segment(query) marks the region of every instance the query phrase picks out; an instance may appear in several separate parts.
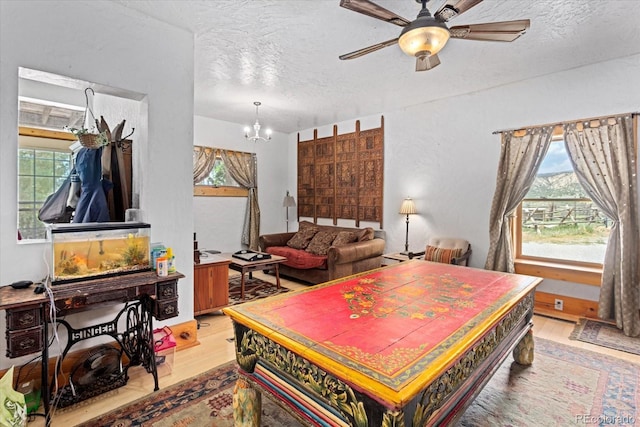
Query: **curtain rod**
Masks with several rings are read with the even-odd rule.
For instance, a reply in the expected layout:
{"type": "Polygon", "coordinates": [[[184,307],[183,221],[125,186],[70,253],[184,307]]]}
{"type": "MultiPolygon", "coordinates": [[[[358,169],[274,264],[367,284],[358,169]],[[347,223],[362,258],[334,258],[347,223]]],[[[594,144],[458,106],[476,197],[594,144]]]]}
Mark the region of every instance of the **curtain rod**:
{"type": "Polygon", "coordinates": [[[570,123],[578,123],[582,122],[595,120],[599,120],[603,118],[615,117],[624,116],[629,114],[633,117],[640,115],[640,112],[629,112],[631,113],[626,113],[609,115],[597,117],[559,122],[544,124],[540,125],[528,126],[517,128],[501,130],[493,131],[492,134],[499,134],[505,132],[521,130],[528,128],[537,128],[544,127],[553,126],[553,127],[570,123]]]}

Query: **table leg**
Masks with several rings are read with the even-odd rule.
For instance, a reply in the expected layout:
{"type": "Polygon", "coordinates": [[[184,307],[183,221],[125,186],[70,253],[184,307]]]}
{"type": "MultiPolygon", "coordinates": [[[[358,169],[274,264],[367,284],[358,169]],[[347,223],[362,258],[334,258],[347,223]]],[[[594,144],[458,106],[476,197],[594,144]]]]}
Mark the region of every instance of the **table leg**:
{"type": "Polygon", "coordinates": [[[261,393],[242,377],[239,377],[234,388],[233,397],[233,414],[235,427],[259,427],[261,419],[261,393]]]}
{"type": "Polygon", "coordinates": [[[513,356],[515,361],[520,364],[527,366],[532,365],[534,358],[534,342],[532,332],[530,329],[527,333],[516,345],[513,351],[513,356]]]}
{"type": "Polygon", "coordinates": [[[275,265],[275,273],[277,286],[278,290],[281,286],[280,283],[279,269],[279,265],[277,262],[275,265]]]}
{"type": "Polygon", "coordinates": [[[139,309],[144,317],[138,328],[138,338],[143,342],[145,347],[143,353],[139,356],[149,364],[149,367],[154,379],[154,391],[159,391],[159,382],[155,354],[155,343],[153,337],[153,314],[151,311],[151,304],[140,304],[139,309]],[[139,329],[146,323],[145,329],[139,329]]]}
{"type": "Polygon", "coordinates": [[[241,273],[241,292],[240,299],[243,300],[244,300],[245,282],[245,273],[243,270],[241,273]]]}
{"type": "MultiPolygon", "coordinates": [[[[48,333],[48,324],[45,322],[43,326],[43,344],[41,362],[41,389],[45,415],[45,427],[51,427],[51,416],[50,405],[51,399],[49,385],[49,377],[48,370],[49,364],[46,362],[49,360],[48,333]]],[[[46,318],[46,314],[42,305],[39,308],[43,320],[46,318]]],[[[58,372],[54,370],[54,375],[58,375],[58,372]]]]}

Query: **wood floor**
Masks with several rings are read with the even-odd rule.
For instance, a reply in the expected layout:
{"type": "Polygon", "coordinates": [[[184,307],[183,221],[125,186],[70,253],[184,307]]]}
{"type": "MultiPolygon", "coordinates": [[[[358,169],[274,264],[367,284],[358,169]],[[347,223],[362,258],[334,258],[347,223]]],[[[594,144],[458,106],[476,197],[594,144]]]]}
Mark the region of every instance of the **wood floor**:
{"type": "MultiPolygon", "coordinates": [[[[229,361],[235,358],[233,343],[229,339],[233,336],[231,320],[219,312],[208,315],[197,317],[201,324],[197,334],[200,345],[177,352],[172,374],[159,378],[160,387],[163,388],[229,361]]],[[[52,426],[66,427],[73,426],[147,395],[153,392],[153,377],[140,367],[129,369],[130,378],[127,385],[88,401],[83,402],[68,408],[55,410],[52,420],[52,426]]],[[[574,327],[574,322],[547,317],[534,316],[534,336],[543,338],[591,351],[610,355],[640,364],[640,356],[638,356],[568,339],[574,327]]],[[[283,279],[282,285],[291,289],[299,289],[307,286],[283,279]]],[[[43,417],[36,417],[28,426],[41,426],[45,425],[43,417]]],[[[273,282],[273,276],[266,277],[260,272],[254,272],[255,276],[273,282]]]]}

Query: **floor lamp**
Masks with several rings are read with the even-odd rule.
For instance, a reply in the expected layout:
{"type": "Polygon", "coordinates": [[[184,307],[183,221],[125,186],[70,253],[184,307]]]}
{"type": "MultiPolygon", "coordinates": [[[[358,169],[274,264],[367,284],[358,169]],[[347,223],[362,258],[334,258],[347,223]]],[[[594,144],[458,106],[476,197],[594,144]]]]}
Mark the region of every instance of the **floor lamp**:
{"type": "Polygon", "coordinates": [[[288,190],[285,197],[283,201],[283,207],[285,207],[286,211],[286,229],[288,233],[289,231],[289,216],[288,212],[290,207],[294,207],[296,206],[295,199],[290,194],[288,190]]]}
{"type": "Polygon", "coordinates": [[[409,221],[409,214],[416,214],[416,208],[414,203],[411,198],[407,197],[403,202],[400,209],[400,214],[406,215],[406,229],[405,248],[404,252],[401,252],[402,255],[408,255],[409,253],[408,247],[409,247],[408,243],[409,221]]]}

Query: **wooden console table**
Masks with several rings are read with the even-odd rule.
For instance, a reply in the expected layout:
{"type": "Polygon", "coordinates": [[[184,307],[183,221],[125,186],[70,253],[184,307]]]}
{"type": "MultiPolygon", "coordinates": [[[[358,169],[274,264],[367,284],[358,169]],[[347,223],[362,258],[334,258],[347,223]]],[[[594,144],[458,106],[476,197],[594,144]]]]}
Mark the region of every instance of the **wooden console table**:
{"type": "Polygon", "coordinates": [[[185,276],[178,272],[165,277],[158,277],[155,271],[141,272],[51,286],[52,299],[47,292],[36,294],[33,286],[25,289],[14,289],[9,286],[0,287],[0,310],[6,310],[6,321],[7,357],[14,358],[41,352],[41,391],[47,426],[50,425],[50,404],[56,398],[66,406],[111,389],[124,385],[128,379],[129,366],[141,365],[154,376],[154,391],[159,390],[153,339],[153,319],[162,320],[178,316],[178,302],[177,281],[185,276]],[[114,376],[113,386],[101,385],[101,391],[90,390],[84,393],[69,389],[69,384],[54,391],[52,387],[60,373],[63,359],[74,344],[99,336],[111,336],[116,342],[130,363],[114,376]],[[126,304],[112,321],[78,328],[74,328],[63,316],[113,304],[126,304]],[[62,334],[62,325],[67,332],[66,346],[57,361],[55,371],[50,379],[48,370],[49,348],[49,329],[46,325],[55,321],[54,327],[62,334]],[[119,330],[119,319],[124,316],[126,325],[125,330],[119,330]],[[52,302],[55,307],[56,318],[51,320],[50,311],[52,302]]]}

